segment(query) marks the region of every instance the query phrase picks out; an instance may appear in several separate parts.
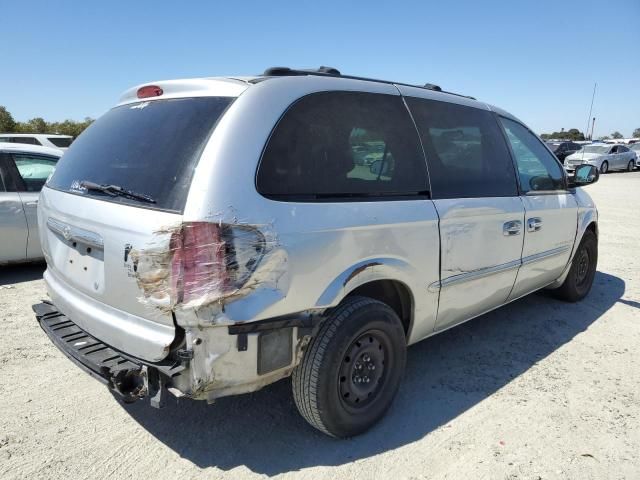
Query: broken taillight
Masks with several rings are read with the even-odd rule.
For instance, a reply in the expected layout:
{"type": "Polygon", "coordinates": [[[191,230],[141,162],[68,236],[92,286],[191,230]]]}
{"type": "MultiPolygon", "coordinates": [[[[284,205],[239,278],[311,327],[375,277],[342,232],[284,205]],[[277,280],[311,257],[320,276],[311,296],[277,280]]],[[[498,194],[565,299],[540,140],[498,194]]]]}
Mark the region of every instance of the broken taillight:
{"type": "Polygon", "coordinates": [[[173,233],[170,240],[171,260],[171,290],[172,304],[183,304],[200,305],[214,301],[241,288],[248,279],[264,251],[264,238],[257,229],[243,226],[232,226],[223,224],[204,222],[187,222],[177,231],[173,233]]]}

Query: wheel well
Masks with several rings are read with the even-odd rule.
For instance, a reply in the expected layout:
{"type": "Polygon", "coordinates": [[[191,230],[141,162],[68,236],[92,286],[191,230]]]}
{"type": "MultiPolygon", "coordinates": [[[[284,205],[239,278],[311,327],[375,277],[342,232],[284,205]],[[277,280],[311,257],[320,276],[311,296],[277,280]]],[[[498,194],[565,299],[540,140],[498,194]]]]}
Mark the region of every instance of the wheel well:
{"type": "Polygon", "coordinates": [[[399,281],[389,280],[378,280],[361,285],[349,293],[347,297],[356,295],[361,296],[365,296],[383,302],[393,309],[401,320],[407,337],[409,335],[413,310],[413,302],[411,294],[407,286],[399,281]]]}
{"type": "Polygon", "coordinates": [[[593,232],[596,236],[597,239],[598,235],[598,231],[597,226],[595,222],[591,222],[587,227],[585,230],[585,231],[589,230],[593,232]]]}

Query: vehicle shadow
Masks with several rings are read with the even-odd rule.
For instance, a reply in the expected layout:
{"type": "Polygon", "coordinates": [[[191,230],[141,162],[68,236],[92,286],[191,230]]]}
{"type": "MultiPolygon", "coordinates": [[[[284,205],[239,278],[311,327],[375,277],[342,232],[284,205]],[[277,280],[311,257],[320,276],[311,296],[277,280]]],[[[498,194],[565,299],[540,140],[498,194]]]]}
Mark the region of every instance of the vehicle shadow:
{"type": "Polygon", "coordinates": [[[46,268],[46,263],[43,261],[37,262],[21,264],[16,264],[0,266],[0,285],[7,285],[31,281],[41,279],[44,271],[46,268]]]}
{"type": "Polygon", "coordinates": [[[214,466],[225,471],[243,465],[254,472],[271,476],[314,466],[335,466],[388,451],[419,440],[480,402],[587,329],[621,298],[625,290],[624,280],[598,271],[593,288],[586,300],[575,304],[561,302],[545,292],[531,295],[470,322],[419,343],[409,349],[405,380],[391,409],[380,423],[367,433],[349,440],[338,440],[327,437],[308,426],[298,414],[292,400],[289,380],[279,382],[253,394],[221,399],[212,407],[203,402],[170,399],[164,410],[151,409],[147,401],[123,406],[133,419],[160,441],[180,455],[202,468],[214,466]]]}

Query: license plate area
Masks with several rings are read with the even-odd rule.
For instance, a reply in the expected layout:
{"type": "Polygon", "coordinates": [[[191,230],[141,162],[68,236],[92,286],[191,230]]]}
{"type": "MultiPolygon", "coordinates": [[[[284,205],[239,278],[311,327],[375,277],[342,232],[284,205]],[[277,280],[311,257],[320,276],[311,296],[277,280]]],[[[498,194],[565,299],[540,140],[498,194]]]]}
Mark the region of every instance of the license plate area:
{"type": "Polygon", "coordinates": [[[49,251],[54,268],[66,278],[69,283],[84,291],[95,295],[104,293],[105,288],[104,279],[104,249],[102,238],[93,232],[75,228],[68,225],[54,224],[48,221],[49,231],[49,251]]]}

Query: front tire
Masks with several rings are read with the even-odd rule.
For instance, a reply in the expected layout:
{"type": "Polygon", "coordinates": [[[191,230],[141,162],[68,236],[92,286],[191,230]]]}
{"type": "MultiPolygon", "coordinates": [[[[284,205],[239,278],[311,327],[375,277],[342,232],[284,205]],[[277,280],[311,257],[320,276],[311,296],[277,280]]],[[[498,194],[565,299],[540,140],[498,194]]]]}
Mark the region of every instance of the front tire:
{"type": "Polygon", "coordinates": [[[600,168],[600,172],[601,174],[605,174],[608,173],[609,167],[608,161],[604,161],[601,166],[600,168]]]}
{"type": "Polygon", "coordinates": [[[568,302],[576,302],[583,299],[589,292],[592,286],[597,266],[598,249],[597,238],[593,231],[587,230],[584,234],[580,244],[572,261],[569,273],[561,286],[554,291],[557,297],[568,302]]]}
{"type": "Polygon", "coordinates": [[[628,172],[632,172],[635,168],[635,163],[632,159],[628,164],[627,169],[628,172]]]}
{"type": "Polygon", "coordinates": [[[391,404],[401,382],[406,362],[406,339],[404,329],[398,316],[388,305],[367,297],[354,296],[348,298],[331,313],[309,345],[300,363],[294,371],[292,377],[293,395],[298,410],[309,424],[328,435],[336,437],[350,437],[364,432],[376,423],[385,413],[391,404]]]}

